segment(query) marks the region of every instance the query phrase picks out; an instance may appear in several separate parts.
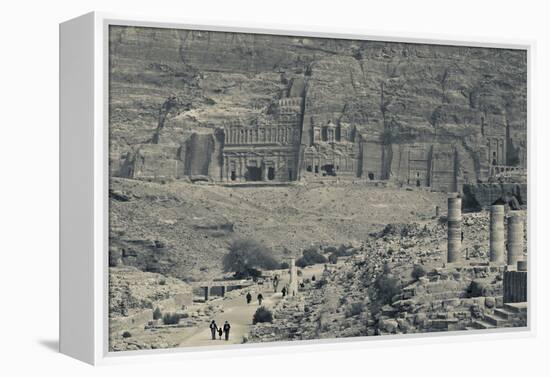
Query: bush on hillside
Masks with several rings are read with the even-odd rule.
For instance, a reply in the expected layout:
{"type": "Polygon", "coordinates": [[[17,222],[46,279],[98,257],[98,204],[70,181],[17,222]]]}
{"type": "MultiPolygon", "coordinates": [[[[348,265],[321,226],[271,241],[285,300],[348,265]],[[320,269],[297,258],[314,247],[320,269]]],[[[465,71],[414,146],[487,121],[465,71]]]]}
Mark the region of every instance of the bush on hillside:
{"type": "Polygon", "coordinates": [[[179,314],[175,313],[165,313],[163,317],[163,322],[165,325],[169,325],[178,324],[181,318],[181,317],[179,314]]]}
{"type": "Polygon", "coordinates": [[[411,273],[411,277],[415,280],[417,280],[421,277],[425,276],[426,275],[426,271],[422,265],[415,265],[411,273]]]}
{"type": "Polygon", "coordinates": [[[307,266],[312,266],[310,265],[318,264],[327,263],[327,259],[324,255],[320,254],[318,250],[314,248],[310,248],[303,251],[303,256],[299,258],[296,262],[296,266],[303,268],[307,266]]]}
{"type": "Polygon", "coordinates": [[[243,278],[253,276],[259,276],[259,269],[271,270],[279,268],[280,264],[272,257],[272,251],[267,247],[252,239],[236,239],[229,246],[229,253],[224,256],[223,261],[224,272],[234,272],[236,277],[243,278]]]}
{"type": "Polygon", "coordinates": [[[271,311],[263,306],[257,309],[253,316],[253,324],[262,323],[267,323],[265,322],[272,323],[273,321],[273,315],[271,311]]]}

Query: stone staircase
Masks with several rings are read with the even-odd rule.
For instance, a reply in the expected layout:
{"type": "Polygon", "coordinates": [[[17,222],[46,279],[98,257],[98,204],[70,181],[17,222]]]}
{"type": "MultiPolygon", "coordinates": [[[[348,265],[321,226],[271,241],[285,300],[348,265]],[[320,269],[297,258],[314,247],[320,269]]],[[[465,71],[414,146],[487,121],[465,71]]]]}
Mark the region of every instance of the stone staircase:
{"type": "Polygon", "coordinates": [[[513,327],[519,324],[526,324],[527,312],[527,305],[526,301],[521,303],[506,303],[500,308],[495,308],[492,313],[484,315],[483,319],[473,321],[471,326],[466,329],[490,329],[508,327],[513,327]]]}

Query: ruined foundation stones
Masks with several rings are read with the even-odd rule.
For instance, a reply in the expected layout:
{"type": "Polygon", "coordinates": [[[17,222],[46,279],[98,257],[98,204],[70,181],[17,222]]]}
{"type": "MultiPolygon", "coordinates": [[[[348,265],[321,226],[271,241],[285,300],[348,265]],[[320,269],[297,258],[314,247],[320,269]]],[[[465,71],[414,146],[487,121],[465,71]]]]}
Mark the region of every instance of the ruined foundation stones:
{"type": "Polygon", "coordinates": [[[509,215],[508,220],[508,246],[507,265],[516,267],[518,261],[523,260],[523,251],[524,229],[523,218],[520,213],[511,211],[509,215]]]}
{"type": "Polygon", "coordinates": [[[462,217],[461,210],[461,206],[462,202],[457,193],[452,193],[448,199],[448,214],[447,218],[448,228],[448,239],[447,262],[450,263],[457,262],[462,259],[461,252],[462,241],[461,224],[462,217]]]}
{"type": "Polygon", "coordinates": [[[504,264],[504,205],[492,205],[490,211],[490,262],[492,262],[500,264],[504,264]]]}

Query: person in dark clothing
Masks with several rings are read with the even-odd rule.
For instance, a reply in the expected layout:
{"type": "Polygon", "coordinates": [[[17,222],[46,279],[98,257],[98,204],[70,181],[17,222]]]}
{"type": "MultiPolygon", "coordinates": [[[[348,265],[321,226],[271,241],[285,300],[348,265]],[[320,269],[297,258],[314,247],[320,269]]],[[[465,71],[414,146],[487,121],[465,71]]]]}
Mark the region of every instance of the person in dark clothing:
{"type": "Polygon", "coordinates": [[[220,326],[220,328],[218,328],[219,340],[221,340],[223,334],[223,330],[220,326]]]}
{"type": "Polygon", "coordinates": [[[286,287],[283,287],[282,292],[281,290],[282,294],[282,297],[285,297],[287,292],[286,287]]]}
{"type": "Polygon", "coordinates": [[[262,304],[263,296],[260,292],[257,297],[259,304],[260,305],[262,304]]]}
{"type": "Polygon", "coordinates": [[[252,299],[252,296],[250,292],[248,292],[246,296],[247,305],[248,303],[249,305],[252,299]]]}
{"type": "Polygon", "coordinates": [[[228,321],[225,321],[223,328],[223,330],[225,334],[225,340],[228,341],[229,337],[230,327],[231,329],[230,323],[229,325],[228,321]]]}
{"type": "Polygon", "coordinates": [[[211,332],[212,340],[215,340],[216,338],[216,332],[218,329],[218,328],[214,320],[212,320],[210,326],[209,325],[211,332]]]}
{"type": "Polygon", "coordinates": [[[462,230],[461,235],[461,242],[465,241],[464,240],[464,233],[462,230]]]}

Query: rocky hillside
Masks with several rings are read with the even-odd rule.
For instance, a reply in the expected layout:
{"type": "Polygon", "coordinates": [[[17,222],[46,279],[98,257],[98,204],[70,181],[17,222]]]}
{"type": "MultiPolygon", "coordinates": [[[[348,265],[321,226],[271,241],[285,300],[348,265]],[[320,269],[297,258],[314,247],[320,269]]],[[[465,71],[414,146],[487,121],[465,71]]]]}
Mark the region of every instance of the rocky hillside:
{"type": "Polygon", "coordinates": [[[443,143],[447,136],[463,138],[470,148],[485,143],[478,138],[482,128],[504,129],[507,125],[514,144],[525,140],[526,110],[526,51],[381,42],[196,31],[112,26],[110,30],[110,113],[111,151],[113,155],[123,154],[135,145],[153,139],[157,128],[163,129],[159,140],[169,143],[184,138],[191,129],[212,128],[229,118],[251,119],[270,116],[272,103],[279,98],[302,96],[305,100],[304,121],[322,122],[331,119],[354,124],[368,138],[393,142],[439,137],[443,143]]]}
{"type": "Polygon", "coordinates": [[[363,251],[339,265],[328,269],[315,282],[305,278],[300,295],[293,299],[281,301],[274,309],[274,322],[257,325],[252,329],[249,341],[259,342],[399,334],[526,326],[526,313],[510,313],[503,303],[503,292],[502,275],[505,267],[488,264],[488,213],[465,214],[463,222],[465,262],[454,266],[446,264],[446,226],[436,219],[423,225],[414,223],[404,224],[390,224],[381,231],[367,238],[361,248],[363,251]]]}
{"type": "Polygon", "coordinates": [[[204,280],[220,274],[222,258],[230,241],[236,238],[254,238],[272,249],[276,257],[281,260],[292,255],[299,256],[303,249],[312,245],[337,246],[342,244],[359,243],[371,232],[383,229],[388,223],[429,220],[435,215],[435,205],[445,208],[446,194],[421,191],[410,191],[348,184],[336,185],[315,184],[265,187],[231,187],[193,184],[181,181],[164,184],[117,178],[111,180],[110,200],[110,253],[112,266],[129,265],[140,269],[185,279],[204,280]]]}

